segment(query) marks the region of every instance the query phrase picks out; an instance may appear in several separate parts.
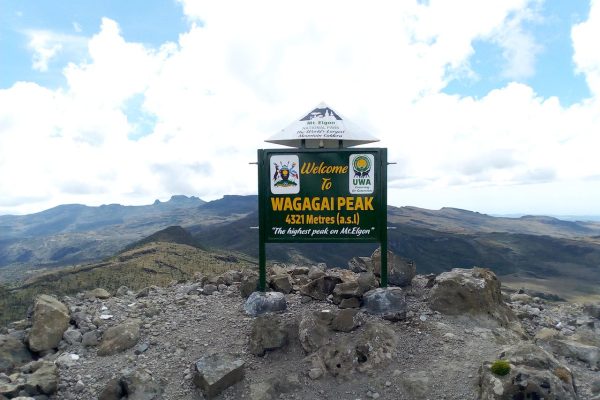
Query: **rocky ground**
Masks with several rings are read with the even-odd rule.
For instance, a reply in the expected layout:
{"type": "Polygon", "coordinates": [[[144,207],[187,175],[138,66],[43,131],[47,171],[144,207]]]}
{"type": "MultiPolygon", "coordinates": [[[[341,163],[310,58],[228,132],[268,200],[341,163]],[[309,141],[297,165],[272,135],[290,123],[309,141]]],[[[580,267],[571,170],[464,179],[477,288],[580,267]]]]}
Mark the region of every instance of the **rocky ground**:
{"type": "Polygon", "coordinates": [[[600,399],[600,307],[549,301],[522,293],[500,292],[500,284],[492,273],[484,269],[456,270],[436,276],[415,275],[414,266],[394,260],[399,267],[391,269],[390,281],[403,287],[395,292],[401,298],[388,309],[369,309],[366,304],[378,281],[364,259],[351,267],[356,272],[310,267],[282,266],[272,269],[271,286],[285,294],[286,310],[259,316],[249,315],[246,298],[256,284],[255,276],[233,271],[210,279],[198,276],[196,281],[177,283],[165,288],[151,287],[134,294],[124,286],[113,294],[99,290],[57,300],[45,295],[38,300],[29,319],[13,323],[0,337],[0,398],[71,399],[200,399],[212,396],[195,364],[212,354],[218,365],[210,374],[225,374],[231,364],[231,374],[222,379],[224,390],[213,395],[221,399],[466,399],[537,398],[530,393],[546,393],[546,398],[600,399]],[[508,360],[512,371],[504,377],[491,372],[491,362],[501,358],[508,360]]]}

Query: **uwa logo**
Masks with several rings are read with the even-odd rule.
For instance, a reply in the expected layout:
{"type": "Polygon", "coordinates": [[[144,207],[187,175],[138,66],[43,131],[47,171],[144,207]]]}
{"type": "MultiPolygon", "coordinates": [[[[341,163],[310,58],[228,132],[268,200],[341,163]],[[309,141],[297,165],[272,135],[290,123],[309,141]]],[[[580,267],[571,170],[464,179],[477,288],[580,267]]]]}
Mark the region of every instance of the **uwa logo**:
{"type": "Polygon", "coordinates": [[[374,192],[374,156],[371,154],[351,154],[349,160],[349,164],[351,168],[351,172],[349,175],[349,188],[350,194],[369,194],[374,192]]]}

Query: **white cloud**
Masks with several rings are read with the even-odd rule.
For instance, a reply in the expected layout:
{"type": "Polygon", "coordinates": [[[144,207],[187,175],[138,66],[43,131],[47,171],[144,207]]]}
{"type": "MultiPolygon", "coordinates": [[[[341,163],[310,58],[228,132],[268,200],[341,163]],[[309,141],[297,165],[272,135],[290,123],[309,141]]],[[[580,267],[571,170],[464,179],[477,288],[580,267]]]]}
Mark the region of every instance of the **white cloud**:
{"type": "MultiPolygon", "coordinates": [[[[541,98],[527,85],[512,83],[479,99],[441,94],[451,77],[467,66],[474,40],[506,31],[514,15],[526,15],[531,2],[524,0],[497,2],[432,0],[426,5],[415,2],[383,2],[368,7],[362,2],[306,2],[289,4],[276,1],[240,2],[181,2],[191,22],[189,30],[181,34],[177,43],[166,43],[157,49],[124,40],[116,21],[103,18],[99,32],[86,42],[87,62],[73,61],[64,68],[66,87],[54,91],[32,83],[20,83],[0,92],[0,212],[27,212],[67,202],[139,204],[181,193],[211,199],[227,194],[246,194],[256,192],[256,167],[247,164],[256,159],[256,148],[269,146],[262,141],[323,100],[381,139],[381,145],[389,148],[390,160],[401,162],[390,168],[390,203],[406,205],[416,187],[424,193],[438,193],[436,200],[444,205],[443,191],[481,194],[484,187],[510,189],[536,182],[574,181],[600,175],[600,166],[596,161],[598,113],[592,100],[566,108],[555,98],[541,98]],[[153,116],[146,135],[130,141],[129,137],[139,129],[135,114],[153,116]],[[13,202],[14,198],[33,199],[26,203],[13,202]]],[[[595,74],[593,56],[586,53],[585,41],[573,31],[583,57],[577,66],[590,76],[595,74]]],[[[528,72],[520,50],[514,52],[520,60],[519,75],[528,72]]],[[[411,204],[430,207],[428,199],[411,204]]],[[[509,49],[514,38],[503,39],[509,49]]],[[[458,193],[452,199],[469,198],[458,193]]]]}
{"type": "Polygon", "coordinates": [[[29,39],[28,45],[29,49],[33,51],[32,62],[32,68],[37,71],[44,72],[48,70],[48,64],[67,48],[71,51],[85,45],[85,39],[81,37],[77,36],[61,34],[46,30],[30,30],[25,32],[29,39]]]}
{"type": "Polygon", "coordinates": [[[600,96],[600,53],[598,50],[598,37],[600,37],[600,1],[596,0],[591,0],[589,16],[587,20],[576,25],[572,29],[572,38],[574,50],[574,54],[573,58],[579,72],[584,74],[588,85],[592,93],[596,96],[600,96]]]}

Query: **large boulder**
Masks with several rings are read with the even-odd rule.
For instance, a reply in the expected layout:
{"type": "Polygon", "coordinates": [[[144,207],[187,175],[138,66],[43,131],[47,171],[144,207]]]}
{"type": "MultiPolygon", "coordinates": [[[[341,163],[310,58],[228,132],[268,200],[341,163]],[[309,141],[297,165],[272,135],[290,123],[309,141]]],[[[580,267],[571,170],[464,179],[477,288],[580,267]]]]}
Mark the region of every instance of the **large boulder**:
{"type": "Polygon", "coordinates": [[[333,293],[333,302],[338,305],[345,299],[349,299],[353,298],[360,299],[362,296],[363,292],[359,285],[357,281],[352,282],[340,283],[335,286],[333,293]]]}
{"type": "Polygon", "coordinates": [[[274,290],[285,294],[289,294],[292,290],[292,283],[290,277],[287,273],[282,274],[274,275],[270,277],[270,285],[274,290]]]}
{"type": "Polygon", "coordinates": [[[308,296],[314,299],[322,301],[326,299],[328,295],[332,294],[334,289],[336,285],[342,282],[342,279],[336,276],[325,275],[313,280],[300,288],[300,293],[303,295],[308,296]]]}
{"type": "Polygon", "coordinates": [[[442,273],[435,278],[435,283],[430,293],[429,304],[431,309],[450,315],[464,315],[480,317],[490,317],[503,326],[511,326],[517,320],[514,314],[504,303],[500,289],[500,282],[491,270],[484,268],[477,268],[467,269],[455,268],[450,271],[442,273]]]}
{"type": "Polygon", "coordinates": [[[329,326],[335,317],[335,314],[329,310],[316,311],[318,312],[306,313],[302,318],[299,325],[299,340],[306,353],[312,353],[327,343],[328,343],[331,333],[329,326]]]}
{"type": "Polygon", "coordinates": [[[394,321],[402,320],[406,317],[407,305],[404,292],[400,287],[389,287],[387,288],[380,288],[374,289],[364,294],[363,299],[363,307],[366,312],[370,314],[377,315],[389,320],[394,321]]]}
{"type": "Polygon", "coordinates": [[[278,316],[271,314],[267,314],[256,317],[253,322],[252,329],[249,341],[250,352],[255,355],[259,356],[263,356],[267,350],[272,350],[280,348],[286,345],[288,341],[288,331],[278,316]]]}
{"type": "MultiPolygon", "coordinates": [[[[394,286],[398,286],[402,287],[409,286],[416,273],[416,264],[412,261],[401,257],[388,250],[387,264],[388,278],[388,284],[394,286]]],[[[381,249],[377,248],[373,253],[371,257],[372,269],[375,275],[381,276],[381,249]]]]}
{"type": "Polygon", "coordinates": [[[555,354],[566,357],[579,360],[586,363],[591,369],[600,369],[600,348],[592,345],[585,344],[572,340],[565,339],[563,340],[559,339],[549,340],[549,346],[555,354]]]}
{"type": "Polygon", "coordinates": [[[57,347],[69,325],[70,317],[68,308],[62,303],[54,297],[46,295],[39,295],[36,300],[33,307],[32,326],[28,339],[29,347],[32,351],[38,352],[52,349],[57,347]]]}
{"type": "Polygon", "coordinates": [[[163,398],[164,386],[164,382],[155,379],[149,374],[142,370],[125,370],[120,377],[109,380],[98,396],[98,400],[119,400],[123,398],[139,400],[157,400],[163,398]]]}
{"type": "Polygon", "coordinates": [[[193,380],[196,386],[200,388],[207,399],[211,399],[227,388],[242,380],[244,376],[244,364],[243,360],[234,358],[234,356],[226,354],[214,354],[203,357],[195,362],[195,374],[193,380]]]}
{"type": "Polygon", "coordinates": [[[98,348],[97,354],[100,356],[104,356],[116,354],[132,347],[138,342],[140,335],[140,320],[136,319],[130,319],[118,325],[108,328],[104,333],[98,348]]]}
{"type": "Polygon", "coordinates": [[[24,390],[31,395],[50,395],[56,392],[58,385],[59,375],[57,366],[51,362],[42,362],[32,374],[26,376],[26,380],[24,390]]]}
{"type": "Polygon", "coordinates": [[[12,336],[8,335],[0,335],[0,373],[8,373],[14,369],[14,368],[27,363],[32,360],[32,356],[23,342],[12,336]]]}
{"type": "Polygon", "coordinates": [[[358,273],[366,272],[370,269],[371,265],[371,259],[368,257],[353,257],[348,263],[348,269],[353,272],[358,273]]]}
{"type": "Polygon", "coordinates": [[[246,313],[252,316],[256,316],[270,312],[277,312],[285,310],[287,307],[286,299],[283,293],[279,292],[253,292],[246,301],[244,305],[244,309],[246,313]]]}
{"type": "Polygon", "coordinates": [[[486,362],[479,368],[479,398],[483,400],[518,399],[578,399],[577,392],[571,371],[543,349],[533,344],[524,342],[506,349],[499,355],[500,359],[509,362],[510,370],[504,375],[495,374],[492,368],[493,362],[486,362]]]}

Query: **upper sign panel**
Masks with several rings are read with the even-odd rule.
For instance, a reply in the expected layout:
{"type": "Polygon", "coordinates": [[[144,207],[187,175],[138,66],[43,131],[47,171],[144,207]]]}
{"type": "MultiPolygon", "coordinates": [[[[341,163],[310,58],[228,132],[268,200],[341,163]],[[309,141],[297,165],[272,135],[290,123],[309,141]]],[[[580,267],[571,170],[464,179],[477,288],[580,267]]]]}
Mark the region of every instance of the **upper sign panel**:
{"type": "Polygon", "coordinates": [[[322,102],[314,109],[302,115],[303,116],[277,134],[266,140],[267,142],[296,147],[339,147],[340,142],[344,148],[378,141],[378,139],[372,136],[322,102]]]}

